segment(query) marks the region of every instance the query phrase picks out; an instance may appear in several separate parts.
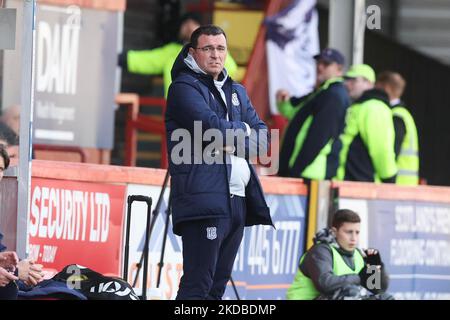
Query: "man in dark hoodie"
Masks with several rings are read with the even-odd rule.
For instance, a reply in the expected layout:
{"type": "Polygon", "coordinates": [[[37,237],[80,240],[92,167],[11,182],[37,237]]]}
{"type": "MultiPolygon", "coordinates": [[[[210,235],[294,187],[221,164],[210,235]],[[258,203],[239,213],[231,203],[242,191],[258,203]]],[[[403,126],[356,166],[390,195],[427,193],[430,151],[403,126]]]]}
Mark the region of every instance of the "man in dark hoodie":
{"type": "Polygon", "coordinates": [[[358,214],[348,209],[337,210],[333,217],[331,230],[324,229],[317,233],[314,239],[314,244],[301,258],[298,271],[293,283],[287,292],[287,299],[294,300],[329,299],[360,298],[361,286],[375,294],[383,294],[388,288],[388,277],[379,252],[373,249],[362,250],[358,248],[360,228],[360,218],[358,214]],[[375,279],[378,274],[379,280],[375,279]]]}
{"type": "Polygon", "coordinates": [[[392,113],[387,93],[380,89],[374,89],[375,79],[375,72],[371,67],[365,64],[353,65],[345,75],[347,88],[350,96],[354,101],[347,111],[344,130],[340,137],[342,147],[339,156],[339,166],[336,178],[340,180],[395,183],[397,171],[395,148],[395,133],[392,113]]]}
{"type": "Polygon", "coordinates": [[[174,233],[182,236],[183,250],[183,275],[180,282],[177,300],[194,299],[221,299],[231,275],[233,264],[243,236],[244,226],[260,224],[273,225],[258,177],[248,159],[255,154],[256,146],[259,151],[268,149],[268,134],[266,125],[261,121],[251,103],[244,87],[230,79],[224,66],[227,50],[226,34],[218,26],[208,25],[200,27],[193,32],[190,43],[185,46],[178,56],[172,69],[172,83],[169,89],[166,114],[165,116],[171,181],[171,192],[170,196],[174,233]],[[208,142],[214,138],[213,149],[208,142]]]}
{"type": "Polygon", "coordinates": [[[346,111],[350,104],[350,99],[343,83],[343,75],[345,60],[343,56],[338,50],[331,48],[326,48],[319,54],[315,56],[317,72],[317,87],[312,93],[302,97],[290,97],[286,90],[278,90],[276,99],[279,112],[290,120],[285,132],[280,152],[279,176],[320,180],[334,178],[339,163],[338,156],[340,147],[339,136],[344,126],[346,111]]]}

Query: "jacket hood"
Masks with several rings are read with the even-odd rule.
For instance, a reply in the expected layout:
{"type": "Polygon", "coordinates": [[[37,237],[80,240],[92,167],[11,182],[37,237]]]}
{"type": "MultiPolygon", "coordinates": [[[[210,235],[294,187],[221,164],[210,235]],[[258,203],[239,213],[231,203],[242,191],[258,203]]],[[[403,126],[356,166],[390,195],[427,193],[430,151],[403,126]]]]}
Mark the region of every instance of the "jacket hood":
{"type": "Polygon", "coordinates": [[[387,94],[384,90],[374,88],[366,91],[363,94],[360,98],[356,100],[356,103],[360,103],[364,102],[368,100],[375,99],[380,100],[389,106],[390,106],[390,103],[389,98],[387,94]]]}
{"type": "Polygon", "coordinates": [[[184,60],[188,54],[190,46],[190,44],[185,44],[182,49],[178,55],[174,63],[171,71],[171,75],[172,79],[175,79],[181,72],[190,70],[186,64],[185,65],[184,60]]]}
{"type": "Polygon", "coordinates": [[[317,232],[313,240],[314,244],[319,243],[324,243],[329,244],[336,243],[336,239],[335,238],[330,230],[331,229],[324,228],[317,232]]]}
{"type": "Polygon", "coordinates": [[[201,74],[205,74],[206,76],[206,72],[201,69],[193,57],[189,52],[185,58],[184,57],[184,62],[189,68],[190,69],[196,73],[201,74]]]}
{"type": "Polygon", "coordinates": [[[336,240],[335,236],[333,234],[330,229],[324,228],[317,232],[313,240],[314,245],[315,244],[319,243],[323,244],[327,244],[334,247],[335,248],[342,254],[348,256],[353,256],[354,251],[348,251],[340,247],[336,240]]]}

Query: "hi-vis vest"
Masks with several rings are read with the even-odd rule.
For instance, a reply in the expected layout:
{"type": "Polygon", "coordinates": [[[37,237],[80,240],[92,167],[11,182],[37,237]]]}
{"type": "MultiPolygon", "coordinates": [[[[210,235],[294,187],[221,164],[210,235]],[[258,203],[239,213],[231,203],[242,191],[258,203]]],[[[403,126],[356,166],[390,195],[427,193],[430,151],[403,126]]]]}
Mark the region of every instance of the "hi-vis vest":
{"type": "MultiPolygon", "coordinates": [[[[318,297],[320,293],[315,287],[311,279],[303,274],[299,268],[295,277],[294,281],[287,291],[287,300],[312,300],[318,297]]],[[[346,264],[341,255],[333,245],[329,245],[333,255],[333,274],[337,276],[347,275],[352,274],[358,274],[363,268],[365,264],[364,260],[359,250],[355,249],[353,257],[354,259],[355,270],[352,269],[346,264]]],[[[306,254],[305,252],[300,261],[300,265],[301,264],[306,254]]]]}
{"type": "Polygon", "coordinates": [[[418,185],[419,179],[419,157],[418,136],[416,126],[413,118],[407,109],[401,106],[397,106],[392,109],[393,115],[402,119],[406,128],[406,133],[403,141],[402,142],[400,152],[397,158],[397,163],[398,171],[396,180],[396,184],[405,185],[418,185]]]}

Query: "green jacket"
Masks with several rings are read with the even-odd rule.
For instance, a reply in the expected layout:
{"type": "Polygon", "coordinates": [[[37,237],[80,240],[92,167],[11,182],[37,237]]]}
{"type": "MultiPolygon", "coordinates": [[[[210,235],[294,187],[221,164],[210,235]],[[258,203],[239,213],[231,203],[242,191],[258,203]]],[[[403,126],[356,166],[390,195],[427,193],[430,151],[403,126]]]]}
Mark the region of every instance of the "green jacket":
{"type": "MultiPolygon", "coordinates": [[[[303,274],[299,268],[292,284],[287,291],[287,300],[312,300],[318,297],[321,293],[315,287],[313,282],[310,278],[303,274]]],[[[358,275],[363,268],[365,263],[363,257],[358,249],[355,249],[353,254],[354,264],[354,269],[351,269],[344,260],[342,256],[334,246],[329,244],[329,248],[331,249],[332,254],[333,276],[358,275]]],[[[305,252],[300,261],[300,265],[301,265],[306,254],[305,252]]]]}
{"type": "MultiPolygon", "coordinates": [[[[150,50],[141,50],[137,51],[131,50],[127,52],[127,63],[129,72],[147,75],[163,75],[164,83],[164,89],[165,97],[167,97],[169,87],[171,83],[171,70],[176,58],[183,47],[183,45],[176,42],[172,42],[161,47],[150,50]]],[[[225,69],[232,78],[237,70],[237,65],[229,53],[228,54],[225,63],[225,69]]]]}
{"type": "Polygon", "coordinates": [[[373,89],[365,92],[361,98],[351,105],[347,112],[345,127],[343,132],[340,137],[342,147],[339,156],[339,166],[336,178],[340,180],[378,182],[395,182],[395,176],[397,173],[397,167],[394,148],[395,140],[395,135],[392,112],[390,108],[387,95],[382,91],[373,89]]]}
{"type": "Polygon", "coordinates": [[[419,150],[417,129],[413,117],[407,109],[400,105],[395,105],[392,110],[394,117],[400,118],[403,122],[405,126],[405,135],[401,144],[400,152],[397,158],[398,174],[397,173],[396,183],[402,185],[418,185],[419,181],[419,150]]]}

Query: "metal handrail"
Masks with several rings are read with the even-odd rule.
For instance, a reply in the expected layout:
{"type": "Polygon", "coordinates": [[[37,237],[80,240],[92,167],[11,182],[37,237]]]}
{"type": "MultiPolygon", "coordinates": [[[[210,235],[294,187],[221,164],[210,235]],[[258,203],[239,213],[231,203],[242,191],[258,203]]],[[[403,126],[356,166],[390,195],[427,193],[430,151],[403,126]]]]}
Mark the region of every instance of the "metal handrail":
{"type": "Polygon", "coordinates": [[[163,119],[159,118],[155,116],[140,114],[140,107],[158,107],[162,109],[162,114],[165,114],[166,102],[165,98],[149,97],[141,97],[136,94],[123,93],[116,96],[116,103],[127,108],[126,117],[125,140],[125,166],[136,166],[137,148],[137,130],[141,130],[150,133],[161,135],[161,168],[166,169],[168,165],[167,158],[166,133],[163,119]]]}
{"type": "Polygon", "coordinates": [[[33,149],[37,151],[46,151],[65,152],[69,152],[76,153],[80,155],[81,161],[82,163],[86,163],[87,156],[85,150],[79,147],[71,146],[52,145],[40,144],[33,144],[33,149]]]}

